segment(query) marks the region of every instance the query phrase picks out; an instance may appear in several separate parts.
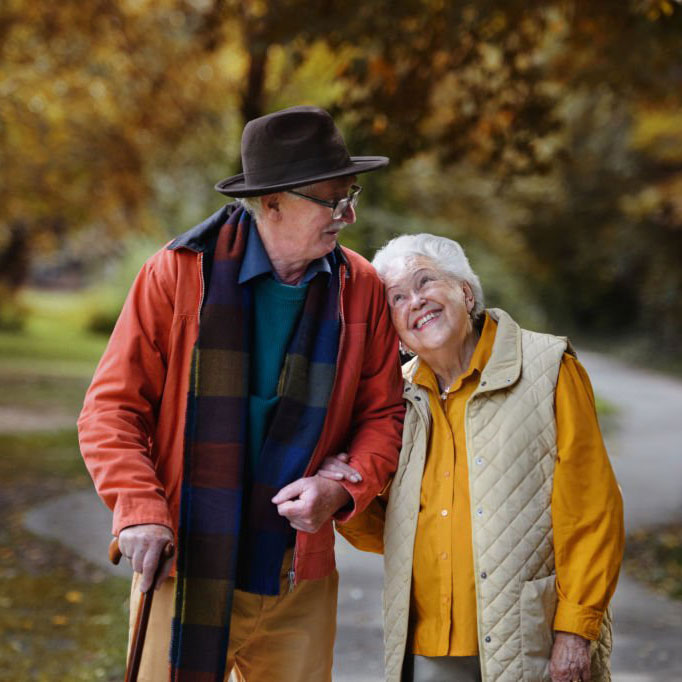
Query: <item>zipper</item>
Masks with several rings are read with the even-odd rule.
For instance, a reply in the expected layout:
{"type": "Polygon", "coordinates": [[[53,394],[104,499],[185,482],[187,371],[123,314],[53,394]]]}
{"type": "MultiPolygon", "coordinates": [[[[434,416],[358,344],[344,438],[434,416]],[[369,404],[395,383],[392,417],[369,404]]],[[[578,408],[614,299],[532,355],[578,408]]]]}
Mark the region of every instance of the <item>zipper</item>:
{"type": "MultiPolygon", "coordinates": [[[[345,274],[345,266],[342,262],[339,267],[339,280],[338,303],[341,324],[340,329],[340,338],[334,377],[330,397],[333,395],[337,380],[339,363],[344,345],[345,318],[344,318],[342,302],[343,276],[342,269],[345,274]]],[[[296,582],[295,563],[298,541],[298,532],[297,532],[292,559],[291,567],[288,573],[289,592],[293,591],[296,582]]],[[[315,458],[315,451],[311,459],[303,474],[303,478],[309,475],[315,458]]]]}
{"type": "Polygon", "coordinates": [[[201,315],[205,293],[205,286],[203,266],[204,256],[203,252],[199,252],[198,256],[199,264],[200,288],[200,294],[197,318],[199,322],[201,315]]]}
{"type": "Polygon", "coordinates": [[[290,568],[288,572],[288,588],[289,593],[293,592],[295,585],[295,568],[296,546],[295,544],[292,556],[292,560],[290,568]]]}

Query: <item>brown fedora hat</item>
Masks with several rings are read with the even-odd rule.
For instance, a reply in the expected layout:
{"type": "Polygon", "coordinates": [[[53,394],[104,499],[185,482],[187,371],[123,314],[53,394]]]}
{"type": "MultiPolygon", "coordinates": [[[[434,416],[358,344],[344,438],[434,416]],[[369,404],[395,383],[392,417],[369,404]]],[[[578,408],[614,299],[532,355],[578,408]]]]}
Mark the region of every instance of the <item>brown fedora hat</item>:
{"type": "Polygon", "coordinates": [[[338,177],[370,171],[388,165],[389,158],[381,156],[350,156],[342,137],[329,113],[322,108],[310,106],[297,106],[259,117],[247,123],[242,134],[241,152],[243,172],[220,181],[214,187],[219,193],[234,197],[245,197],[268,194],[338,177]]]}

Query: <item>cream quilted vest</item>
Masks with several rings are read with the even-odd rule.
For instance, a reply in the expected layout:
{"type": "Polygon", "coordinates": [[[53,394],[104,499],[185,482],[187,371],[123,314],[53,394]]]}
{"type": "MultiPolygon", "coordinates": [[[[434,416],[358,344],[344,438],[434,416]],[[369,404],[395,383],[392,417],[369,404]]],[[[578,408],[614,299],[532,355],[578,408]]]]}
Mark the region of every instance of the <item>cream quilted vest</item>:
{"type": "MultiPolygon", "coordinates": [[[[491,356],[468,403],[465,416],[478,618],[478,639],[483,682],[549,682],[548,664],[553,640],[552,626],[556,602],[552,525],[550,507],[556,452],[554,393],[562,355],[567,349],[567,339],[522,330],[503,310],[493,309],[487,311],[499,324],[491,356]]],[[[399,682],[406,647],[414,542],[420,498],[420,488],[430,429],[428,392],[411,382],[418,363],[416,359],[404,367],[407,407],[401,456],[389,497],[384,535],[384,597],[386,681],[399,682]]],[[[611,642],[610,623],[605,617],[599,642],[593,643],[592,682],[610,681],[608,666],[611,642]]]]}

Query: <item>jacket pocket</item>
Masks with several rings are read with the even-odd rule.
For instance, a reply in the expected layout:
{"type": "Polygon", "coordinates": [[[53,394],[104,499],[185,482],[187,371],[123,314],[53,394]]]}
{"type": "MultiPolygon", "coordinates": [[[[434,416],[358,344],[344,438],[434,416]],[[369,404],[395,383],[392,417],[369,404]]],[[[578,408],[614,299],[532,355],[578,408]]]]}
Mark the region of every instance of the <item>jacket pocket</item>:
{"type": "Polygon", "coordinates": [[[556,607],[556,595],[555,574],[547,577],[524,582],[521,587],[520,606],[520,616],[522,651],[522,660],[524,675],[524,682],[550,682],[549,663],[553,642],[553,624],[556,607]]]}

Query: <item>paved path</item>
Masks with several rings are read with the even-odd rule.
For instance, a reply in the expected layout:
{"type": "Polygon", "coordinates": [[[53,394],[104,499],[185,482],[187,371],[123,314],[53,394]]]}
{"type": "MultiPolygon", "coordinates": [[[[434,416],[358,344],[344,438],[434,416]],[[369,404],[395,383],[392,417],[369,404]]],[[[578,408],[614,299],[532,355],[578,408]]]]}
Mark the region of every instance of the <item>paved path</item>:
{"type": "MultiPolygon", "coordinates": [[[[618,407],[619,413],[606,438],[616,473],[623,490],[627,530],[682,517],[682,383],[648,372],[632,369],[602,356],[581,352],[580,357],[590,374],[597,394],[618,407]]],[[[682,605],[655,594],[622,574],[614,599],[615,633],[613,660],[613,682],[682,682],[682,605]]],[[[340,574],[339,612],[334,682],[379,682],[382,678],[381,557],[354,551],[342,538],[337,539],[337,552],[340,574]]],[[[106,554],[110,515],[90,490],[49,502],[26,515],[26,526],[34,532],[55,538],[80,551],[87,558],[107,569],[106,554]]],[[[119,572],[128,575],[128,569],[121,568],[119,572]]]]}

